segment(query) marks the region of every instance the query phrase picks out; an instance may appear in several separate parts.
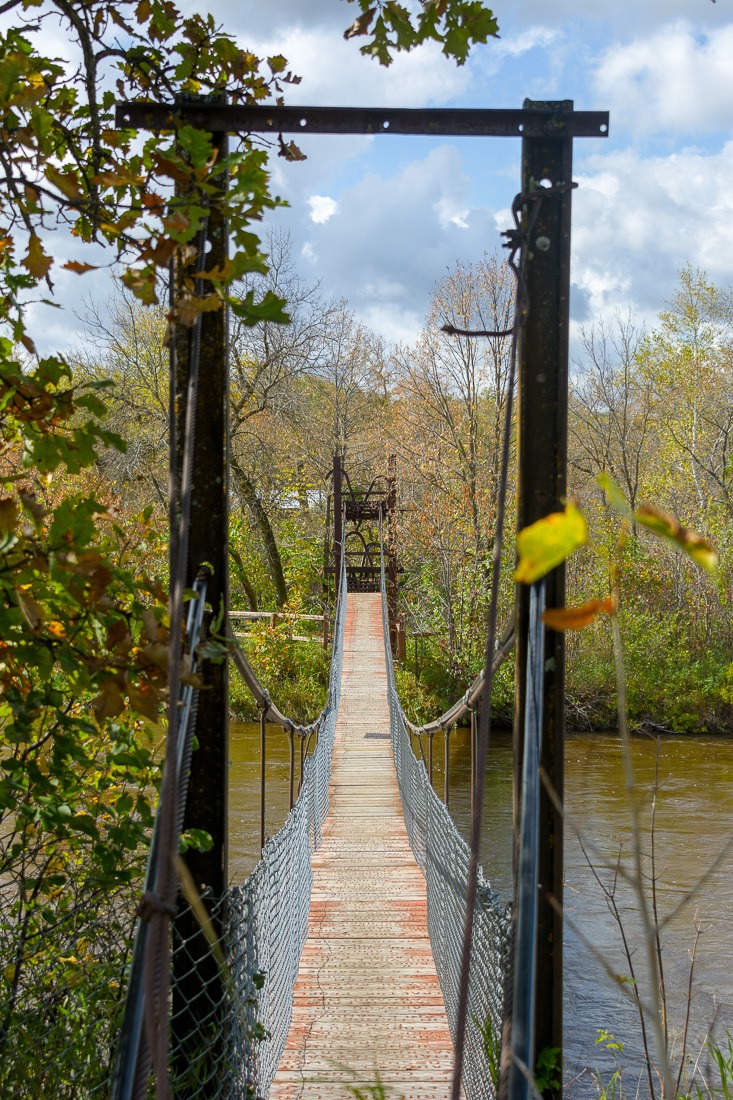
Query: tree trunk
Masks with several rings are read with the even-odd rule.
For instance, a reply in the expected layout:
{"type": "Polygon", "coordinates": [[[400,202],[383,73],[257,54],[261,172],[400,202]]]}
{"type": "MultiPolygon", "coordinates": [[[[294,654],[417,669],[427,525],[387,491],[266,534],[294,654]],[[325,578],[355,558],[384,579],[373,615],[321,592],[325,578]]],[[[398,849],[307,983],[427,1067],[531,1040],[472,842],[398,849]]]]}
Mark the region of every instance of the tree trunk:
{"type": "Polygon", "coordinates": [[[236,567],[238,577],[250,605],[250,610],[257,611],[258,607],[257,595],[247,574],[244,564],[238,551],[230,544],[229,549],[230,556],[236,567]]]}
{"type": "Polygon", "coordinates": [[[237,462],[233,460],[231,466],[246,505],[262,539],[271,577],[276,593],[276,605],[281,608],[287,601],[288,594],[281,559],[274,534],[267,514],[258,495],[255,485],[249,477],[241,468],[237,462]]]}

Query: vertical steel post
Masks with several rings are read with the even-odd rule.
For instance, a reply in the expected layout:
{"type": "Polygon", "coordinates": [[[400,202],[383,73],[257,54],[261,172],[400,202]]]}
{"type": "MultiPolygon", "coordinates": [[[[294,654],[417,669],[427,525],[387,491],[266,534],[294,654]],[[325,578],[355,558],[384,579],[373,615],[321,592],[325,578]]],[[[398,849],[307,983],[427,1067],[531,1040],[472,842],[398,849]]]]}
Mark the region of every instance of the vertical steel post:
{"type": "MultiPolygon", "coordinates": [[[[177,325],[172,352],[177,391],[177,436],[179,455],[186,413],[186,379],[197,339],[200,358],[190,524],[188,539],[187,576],[192,580],[204,563],[211,571],[207,594],[212,618],[225,624],[228,611],[228,317],[225,309],[200,315],[200,332],[177,325]]],[[[204,660],[200,671],[206,687],[199,692],[196,725],[197,747],[192,756],[183,828],[205,829],[214,842],[209,852],[189,850],[185,858],[196,886],[211,909],[214,928],[220,933],[220,902],[227,883],[228,745],[227,662],[204,660]]],[[[222,1058],[216,1009],[225,999],[219,968],[194,914],[181,900],[175,922],[175,941],[187,946],[175,954],[172,1002],[172,1047],[176,1074],[187,1074],[192,1052],[205,1050],[207,1065],[216,1065],[222,1058]]],[[[225,264],[228,252],[227,223],[213,195],[207,224],[210,248],[204,260],[207,270],[225,264]]],[[[210,135],[222,158],[228,149],[226,133],[210,135]]]]}
{"type": "MultiPolygon", "coordinates": [[[[572,111],[572,102],[526,102],[523,107],[548,112],[544,136],[522,138],[522,193],[530,194],[550,185],[560,190],[543,197],[527,243],[526,281],[528,312],[519,345],[518,482],[518,529],[560,508],[566,492],[567,462],[567,425],[572,139],[554,116],[558,110],[572,111]]],[[[562,1047],[562,918],[551,905],[550,898],[563,905],[563,821],[542,789],[540,811],[538,938],[534,1050],[537,1054],[547,1047],[562,1047]]],[[[546,641],[542,749],[541,764],[561,801],[563,797],[564,743],[564,635],[548,631],[546,641]]],[[[527,686],[526,681],[530,588],[519,585],[517,591],[516,696],[514,743],[514,824],[517,838],[527,686]]],[[[564,606],[565,572],[560,566],[547,577],[547,606],[564,606]]],[[[525,226],[529,224],[532,207],[531,198],[524,209],[525,226]]]]}
{"type": "Polygon", "coordinates": [[[430,732],[428,735],[428,773],[431,786],[433,785],[433,743],[434,733],[430,732]]]}
{"type": "Polygon", "coordinates": [[[475,707],[470,707],[470,765],[471,769],[470,790],[471,800],[470,798],[471,816],[473,816],[476,794],[476,734],[475,707]]]}
{"type": "Polygon", "coordinates": [[[451,729],[449,725],[444,731],[444,803],[448,808],[450,799],[450,737],[451,729]]]}
{"type": "Polygon", "coordinates": [[[294,805],[294,779],[295,763],[294,740],[294,732],[290,728],[288,732],[289,740],[289,809],[292,810],[294,805]]]}
{"type": "Polygon", "coordinates": [[[392,653],[399,658],[397,650],[397,531],[396,527],[397,511],[397,495],[396,454],[390,454],[388,461],[387,524],[388,528],[387,559],[387,600],[389,631],[392,653]]]}
{"type": "Polygon", "coordinates": [[[334,529],[333,552],[333,566],[335,570],[335,587],[338,592],[338,579],[340,575],[343,552],[343,513],[342,494],[343,476],[341,454],[335,453],[333,457],[333,511],[334,529]]]}
{"type": "Polygon", "coordinates": [[[266,822],[266,712],[266,706],[261,709],[260,722],[260,846],[261,852],[264,847],[265,842],[266,822]]]}
{"type": "Polygon", "coordinates": [[[328,647],[328,635],[327,616],[330,599],[330,569],[332,565],[331,556],[330,531],[332,500],[332,494],[328,492],[326,500],[326,515],[323,545],[323,567],[322,596],[324,616],[324,648],[328,647]]]}

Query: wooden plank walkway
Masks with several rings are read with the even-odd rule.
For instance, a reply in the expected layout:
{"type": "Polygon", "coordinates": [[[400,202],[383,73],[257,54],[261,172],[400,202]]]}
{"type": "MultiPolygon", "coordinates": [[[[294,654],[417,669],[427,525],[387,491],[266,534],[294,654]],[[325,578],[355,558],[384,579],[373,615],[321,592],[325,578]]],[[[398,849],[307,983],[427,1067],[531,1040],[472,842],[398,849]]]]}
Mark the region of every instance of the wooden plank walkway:
{"type": "Polygon", "coordinates": [[[391,749],[381,615],[381,597],[377,594],[357,594],[348,596],[341,702],[336,730],[328,817],[324,825],[324,843],[314,858],[314,878],[308,935],[295,988],[293,1019],[285,1050],[270,1093],[272,1100],[349,1097],[348,1084],[358,1087],[374,1085],[378,1072],[389,1100],[448,1100],[454,1053],[428,936],[425,881],[412,855],[403,819],[391,749]]]}

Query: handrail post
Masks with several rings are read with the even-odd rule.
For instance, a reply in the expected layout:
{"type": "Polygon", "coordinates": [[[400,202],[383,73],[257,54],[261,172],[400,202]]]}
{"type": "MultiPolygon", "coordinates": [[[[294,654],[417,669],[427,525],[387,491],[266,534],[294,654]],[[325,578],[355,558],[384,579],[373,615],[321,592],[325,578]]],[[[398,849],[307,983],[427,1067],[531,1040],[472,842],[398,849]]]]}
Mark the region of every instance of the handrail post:
{"type": "Polygon", "coordinates": [[[450,799],[450,738],[451,728],[449,724],[444,731],[444,804],[448,808],[450,799]]]}
{"type": "Polygon", "coordinates": [[[264,849],[265,841],[266,793],[266,722],[267,706],[261,707],[260,722],[260,850],[264,849]]]}
{"type": "Polygon", "coordinates": [[[344,553],[343,538],[343,502],[342,498],[343,478],[342,459],[340,453],[335,453],[333,457],[333,510],[334,532],[333,550],[336,585],[337,592],[344,553]]]}
{"type": "Polygon", "coordinates": [[[396,528],[397,512],[397,475],[396,454],[390,454],[388,461],[388,488],[386,505],[387,515],[387,599],[390,642],[393,655],[399,660],[398,647],[397,600],[397,532],[396,528]]]}
{"type": "Polygon", "coordinates": [[[473,816],[476,793],[476,737],[475,708],[471,707],[469,711],[470,715],[470,765],[471,769],[470,788],[470,800],[471,816],[473,816]]]}
{"type": "Polygon", "coordinates": [[[294,735],[293,728],[288,729],[289,745],[289,810],[292,810],[294,805],[294,772],[295,768],[294,735]]]}

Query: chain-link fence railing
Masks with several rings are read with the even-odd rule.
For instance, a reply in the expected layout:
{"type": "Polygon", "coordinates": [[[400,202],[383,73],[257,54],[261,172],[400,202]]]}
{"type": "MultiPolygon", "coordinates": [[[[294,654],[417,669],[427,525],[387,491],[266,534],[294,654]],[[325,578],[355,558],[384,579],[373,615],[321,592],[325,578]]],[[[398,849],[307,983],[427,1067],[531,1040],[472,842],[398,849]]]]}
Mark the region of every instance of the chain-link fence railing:
{"type": "MultiPolygon", "coordinates": [[[[470,850],[431,784],[424,763],[414,755],[396,688],[388,630],[384,576],[383,572],[382,599],[392,743],[404,816],[413,852],[426,877],[429,936],[451,1031],[455,1039],[470,850]]],[[[495,1100],[499,1070],[499,1051],[504,1013],[504,995],[510,961],[511,923],[510,909],[502,903],[480,873],[474,924],[463,1079],[467,1100],[495,1100]]]]}
{"type": "MultiPolygon", "coordinates": [[[[74,898],[45,897],[36,910],[27,900],[34,887],[27,882],[33,875],[28,868],[22,896],[11,881],[0,888],[0,1093],[5,1100],[36,1100],[48,1096],[64,1100],[100,1100],[107,1096],[108,1082],[122,1015],[121,991],[130,954],[136,890],[122,888],[116,895],[89,892],[74,898]]],[[[76,853],[80,863],[86,855],[93,864],[92,852],[76,853]]],[[[76,867],[80,877],[91,869],[87,865],[76,867]]],[[[37,866],[35,883],[44,873],[43,866],[37,866]]]]}
{"type": "MultiPolygon", "coordinates": [[[[318,738],[314,753],[305,759],[299,795],[282,829],[265,844],[260,862],[244,885],[229,889],[221,900],[200,894],[181,863],[181,897],[172,925],[171,988],[168,1005],[170,1028],[169,1068],[173,1094],[191,1100],[236,1100],[266,1096],[288,1034],[292,1012],[292,997],[302,949],[307,935],[311,884],[311,853],[320,845],[322,825],[327,813],[331,763],[340,692],[346,605],[345,578],[342,571],[333,641],[330,681],[326,705],[315,723],[306,729],[318,738]]],[[[149,1022],[142,1007],[149,995],[147,974],[133,970],[128,983],[128,1003],[111,1090],[112,1100],[145,1100],[151,1095],[149,1022]]]]}
{"type": "Polygon", "coordinates": [[[247,1059],[250,1084],[258,1096],[266,1096],[286,1042],[292,1015],[293,991],[303,947],[307,936],[312,876],[310,856],[321,844],[322,826],[328,811],[331,762],[340,694],[346,608],[346,582],[342,571],[339,602],[335,627],[328,699],[319,728],[317,749],[306,761],[300,794],[282,829],[266,843],[261,860],[244,885],[231,890],[232,912],[238,913],[238,953],[243,948],[247,956],[240,956],[236,965],[246,982],[252,979],[246,975],[262,974],[264,978],[256,1003],[257,1020],[267,1036],[252,1044],[247,1059]]]}

